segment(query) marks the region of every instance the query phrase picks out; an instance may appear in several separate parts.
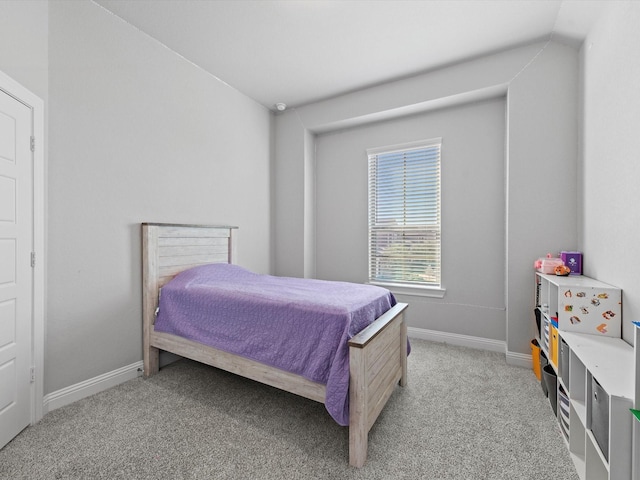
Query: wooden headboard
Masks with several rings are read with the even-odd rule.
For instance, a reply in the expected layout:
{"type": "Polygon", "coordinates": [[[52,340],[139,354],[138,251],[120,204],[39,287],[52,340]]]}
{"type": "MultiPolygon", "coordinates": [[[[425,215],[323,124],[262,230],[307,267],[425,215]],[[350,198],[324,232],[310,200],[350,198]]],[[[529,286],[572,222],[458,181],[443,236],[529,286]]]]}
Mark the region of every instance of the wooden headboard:
{"type": "Polygon", "coordinates": [[[143,306],[143,312],[145,329],[154,323],[156,309],[158,302],[159,289],[180,272],[198,265],[214,263],[236,263],[236,237],[237,227],[225,226],[190,225],[149,223],[142,223],[143,306]]]}

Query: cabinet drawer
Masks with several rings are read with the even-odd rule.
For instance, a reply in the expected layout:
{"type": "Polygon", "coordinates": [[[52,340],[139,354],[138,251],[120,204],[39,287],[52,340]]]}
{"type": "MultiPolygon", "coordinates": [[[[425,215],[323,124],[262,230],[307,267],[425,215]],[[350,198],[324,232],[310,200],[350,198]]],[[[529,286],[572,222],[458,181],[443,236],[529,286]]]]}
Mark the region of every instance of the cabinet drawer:
{"type": "Polygon", "coordinates": [[[558,397],[559,413],[558,417],[560,421],[561,430],[566,439],[569,440],[570,424],[570,401],[569,397],[564,388],[560,385],[558,385],[558,397]]]}
{"type": "Polygon", "coordinates": [[[542,346],[544,351],[549,352],[550,342],[550,323],[548,319],[549,318],[543,317],[543,323],[541,341],[542,339],[542,346]]]}

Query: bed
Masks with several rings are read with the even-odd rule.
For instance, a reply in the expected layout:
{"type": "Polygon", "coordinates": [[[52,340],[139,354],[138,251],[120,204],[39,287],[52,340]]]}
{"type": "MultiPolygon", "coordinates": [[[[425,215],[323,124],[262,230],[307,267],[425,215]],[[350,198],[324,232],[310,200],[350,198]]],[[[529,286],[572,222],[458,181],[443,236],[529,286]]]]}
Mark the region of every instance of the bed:
{"type": "MultiPolygon", "coordinates": [[[[156,330],[155,325],[162,287],[177,276],[177,280],[193,272],[221,264],[236,265],[236,246],[237,228],[227,226],[215,226],[142,223],[143,269],[143,341],[144,375],[148,377],[158,372],[160,349],[234,373],[328,405],[327,384],[312,380],[301,374],[288,371],[248,357],[231,353],[226,349],[213,347],[178,334],[156,330]]],[[[395,303],[371,323],[346,341],[348,397],[349,461],[352,466],[361,467],[367,461],[368,433],[397,385],[405,386],[407,381],[407,330],[403,315],[408,305],[402,303],[395,303]]]]}

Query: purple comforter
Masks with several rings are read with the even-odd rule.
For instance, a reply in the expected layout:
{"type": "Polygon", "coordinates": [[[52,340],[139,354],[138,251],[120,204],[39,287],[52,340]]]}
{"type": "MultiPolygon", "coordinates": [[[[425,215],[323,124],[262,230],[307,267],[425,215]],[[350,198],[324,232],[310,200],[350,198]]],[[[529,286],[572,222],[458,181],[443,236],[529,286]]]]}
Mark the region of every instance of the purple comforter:
{"type": "Polygon", "coordinates": [[[348,340],[372,322],[396,303],[392,294],[384,288],[351,283],[279,277],[256,274],[235,265],[212,264],[193,268],[183,272],[162,288],[155,330],[170,333],[202,343],[285,370],[326,385],[326,409],[339,425],[349,425],[348,397],[349,367],[348,340]]]}

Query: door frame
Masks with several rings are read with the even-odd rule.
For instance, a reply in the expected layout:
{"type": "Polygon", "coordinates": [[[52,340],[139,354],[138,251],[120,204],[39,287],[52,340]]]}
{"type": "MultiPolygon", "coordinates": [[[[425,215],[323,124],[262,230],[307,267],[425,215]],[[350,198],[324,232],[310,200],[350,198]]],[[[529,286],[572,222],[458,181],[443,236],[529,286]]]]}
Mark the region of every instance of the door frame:
{"type": "Polygon", "coordinates": [[[46,173],[45,158],[44,103],[42,99],[0,70],[0,90],[32,109],[32,133],[34,140],[34,148],[32,149],[33,173],[33,249],[35,255],[35,263],[32,269],[33,279],[32,314],[32,333],[30,365],[34,368],[35,375],[30,387],[31,405],[31,425],[43,418],[44,380],[45,313],[44,307],[45,301],[46,246],[45,241],[45,183],[46,173]]]}

